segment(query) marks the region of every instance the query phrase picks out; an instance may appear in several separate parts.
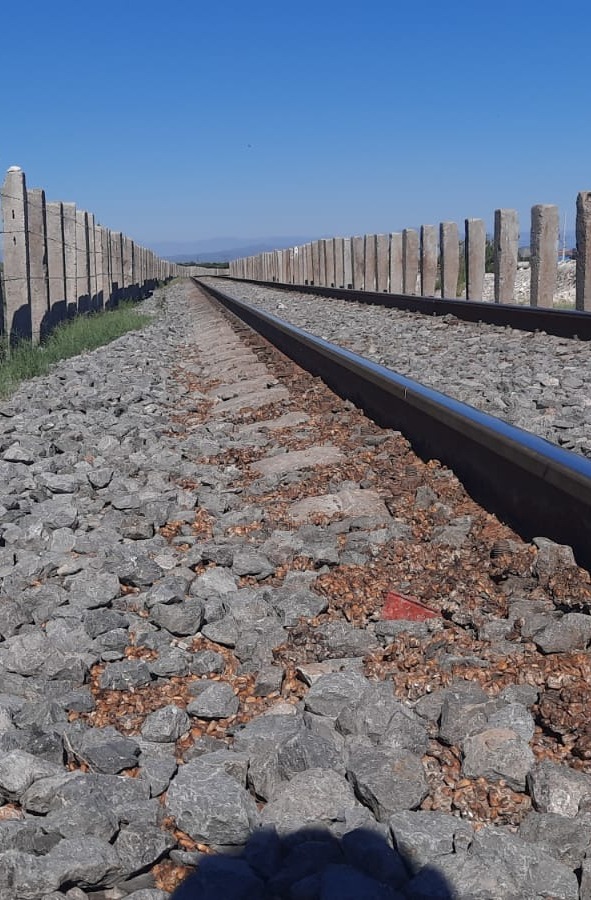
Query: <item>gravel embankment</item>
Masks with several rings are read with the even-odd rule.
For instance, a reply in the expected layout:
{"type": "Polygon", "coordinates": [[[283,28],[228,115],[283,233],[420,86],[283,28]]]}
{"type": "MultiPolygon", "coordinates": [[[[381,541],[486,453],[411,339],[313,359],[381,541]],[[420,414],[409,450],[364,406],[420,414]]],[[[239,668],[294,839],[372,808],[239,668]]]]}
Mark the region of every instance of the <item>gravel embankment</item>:
{"type": "Polygon", "coordinates": [[[49,376],[26,383],[0,411],[0,900],[166,900],[179,882],[196,869],[174,900],[290,898],[409,900],[431,897],[465,900],[591,900],[591,732],[587,714],[591,700],[591,594],[588,575],[575,566],[570,549],[540,538],[527,545],[471,500],[448,469],[416,459],[401,434],[380,429],[250,332],[235,328],[191,285],[168,286],[165,307],[146,330],[57,366],[49,376]]]}
{"type": "Polygon", "coordinates": [[[481,324],[465,323],[451,316],[429,317],[357,303],[275,290],[254,285],[224,283],[224,289],[309,331],[504,420],[536,434],[569,450],[591,457],[591,353],[589,343],[481,324]]]}

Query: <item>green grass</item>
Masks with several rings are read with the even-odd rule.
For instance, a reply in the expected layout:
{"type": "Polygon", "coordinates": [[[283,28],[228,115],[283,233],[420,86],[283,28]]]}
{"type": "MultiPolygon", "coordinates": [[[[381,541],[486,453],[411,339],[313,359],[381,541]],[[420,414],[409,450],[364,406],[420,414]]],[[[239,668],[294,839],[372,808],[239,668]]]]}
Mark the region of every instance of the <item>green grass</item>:
{"type": "Polygon", "coordinates": [[[46,374],[55,363],[106,344],[132,330],[140,329],[151,321],[151,317],[138,311],[133,303],[124,303],[115,309],[87,315],[80,315],[58,326],[41,345],[33,346],[27,341],[22,341],[7,353],[5,346],[0,357],[0,396],[5,397],[11,394],[22,381],[37,376],[46,374]]]}

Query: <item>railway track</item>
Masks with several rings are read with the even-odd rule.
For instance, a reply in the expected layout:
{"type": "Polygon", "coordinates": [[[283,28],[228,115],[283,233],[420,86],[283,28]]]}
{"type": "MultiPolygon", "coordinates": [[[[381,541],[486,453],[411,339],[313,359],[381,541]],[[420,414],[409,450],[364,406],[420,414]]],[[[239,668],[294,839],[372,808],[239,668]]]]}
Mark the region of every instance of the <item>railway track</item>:
{"type": "MultiPolygon", "coordinates": [[[[467,322],[479,322],[529,331],[542,331],[548,334],[587,341],[591,339],[591,315],[587,312],[574,310],[539,308],[517,304],[498,304],[490,302],[468,301],[459,299],[437,298],[400,294],[395,294],[311,285],[299,285],[237,278],[231,280],[237,283],[255,284],[281,291],[295,292],[350,301],[427,315],[445,316],[450,315],[467,322]]],[[[220,282],[229,280],[221,277],[220,282]]]]}
{"type": "Polygon", "coordinates": [[[423,458],[436,458],[452,468],[472,495],[529,539],[539,534],[547,535],[557,542],[572,546],[581,565],[591,566],[591,462],[421,384],[306,332],[223,291],[219,282],[205,284],[205,289],[228,309],[266,337],[297,363],[325,380],[335,391],[358,405],[379,424],[401,430],[423,458]]]}

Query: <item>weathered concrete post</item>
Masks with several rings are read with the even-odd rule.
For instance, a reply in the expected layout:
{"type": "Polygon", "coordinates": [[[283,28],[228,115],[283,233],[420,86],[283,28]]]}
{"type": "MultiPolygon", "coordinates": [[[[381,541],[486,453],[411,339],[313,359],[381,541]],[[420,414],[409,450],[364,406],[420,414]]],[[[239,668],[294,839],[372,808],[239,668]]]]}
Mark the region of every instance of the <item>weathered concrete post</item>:
{"type": "Polygon", "coordinates": [[[55,325],[60,320],[65,319],[67,314],[64,224],[63,205],[60,201],[46,202],[47,244],[47,259],[49,304],[51,325],[55,325]]]}
{"type": "Polygon", "coordinates": [[[388,234],[378,234],[376,237],[376,290],[379,292],[387,292],[389,284],[390,248],[390,240],[388,234]]]}
{"type": "MultiPolygon", "coordinates": [[[[110,237],[112,282],[111,297],[112,304],[116,306],[121,298],[123,286],[122,257],[122,237],[121,232],[111,232],[110,237]]],[[[158,265],[155,270],[155,279],[160,281],[161,275],[160,268],[158,265]]]]}
{"type": "Polygon", "coordinates": [[[390,234],[390,260],[389,283],[391,293],[400,294],[403,290],[403,236],[401,232],[390,234]]]}
{"type": "Polygon", "coordinates": [[[122,239],[123,278],[123,285],[125,293],[125,298],[127,299],[131,296],[133,280],[133,266],[132,243],[129,237],[123,234],[122,239]]]}
{"type": "Polygon", "coordinates": [[[420,232],[420,263],[421,285],[421,294],[424,296],[435,296],[435,286],[437,275],[437,228],[433,225],[422,225],[420,232]]]}
{"type": "Polygon", "coordinates": [[[76,239],[77,261],[77,303],[79,311],[88,311],[90,303],[90,285],[89,270],[88,247],[88,214],[82,210],[76,209],[76,239]]]}
{"type": "Polygon", "coordinates": [[[341,236],[334,238],[334,254],[335,268],[334,283],[336,288],[342,288],[345,286],[344,277],[344,240],[341,236]]]}
{"type": "Polygon", "coordinates": [[[352,244],[352,260],[353,288],[356,290],[364,290],[365,280],[364,282],[365,266],[365,242],[363,236],[355,236],[351,238],[352,244]]]}
{"type": "Polygon", "coordinates": [[[371,291],[375,292],[377,279],[377,243],[375,234],[365,235],[365,252],[364,275],[364,290],[371,291]]]}
{"type": "Polygon", "coordinates": [[[68,314],[73,314],[77,308],[77,227],[76,207],[74,203],[68,202],[64,202],[63,208],[64,251],[65,263],[66,295],[66,299],[68,314]]]}
{"type": "Polygon", "coordinates": [[[496,209],[495,214],[494,247],[495,256],[494,263],[495,284],[494,289],[496,303],[510,303],[514,301],[515,284],[517,267],[519,231],[517,211],[510,209],[496,209]]]}
{"type": "Polygon", "coordinates": [[[305,277],[306,275],[305,284],[311,284],[313,280],[313,271],[312,248],[312,243],[308,242],[305,246],[305,277]]]}
{"type": "Polygon", "coordinates": [[[320,248],[319,241],[313,241],[311,247],[312,259],[312,273],[311,284],[316,285],[320,285],[320,248]]]}
{"type": "Polygon", "coordinates": [[[336,267],[335,252],[335,239],[331,238],[326,241],[326,281],[328,287],[335,287],[335,271],[336,267]]]}
{"type": "Polygon", "coordinates": [[[475,300],[482,300],[484,288],[486,249],[486,231],[484,219],[465,219],[465,260],[466,282],[466,299],[475,300]]]}
{"type": "Polygon", "coordinates": [[[343,239],[343,284],[346,289],[351,289],[353,286],[352,252],[352,239],[348,237],[343,239]]]}
{"type": "Polygon", "coordinates": [[[440,226],[441,294],[442,298],[456,298],[459,272],[459,242],[458,229],[455,222],[442,222],[440,226]]]}
{"type": "Polygon", "coordinates": [[[403,277],[403,294],[416,295],[416,287],[418,271],[419,237],[417,231],[413,229],[404,229],[402,233],[403,277]]]}
{"type": "Polygon", "coordinates": [[[49,307],[47,258],[46,209],[45,192],[41,189],[32,189],[27,191],[28,209],[29,278],[30,288],[31,316],[31,336],[34,344],[39,343],[42,331],[46,326],[49,307]]]}
{"type": "Polygon", "coordinates": [[[96,266],[97,262],[96,257],[95,234],[95,218],[93,213],[87,213],[87,236],[88,244],[89,276],[90,308],[94,310],[97,308],[97,279],[96,266]]]}
{"type": "Polygon", "coordinates": [[[324,286],[327,284],[326,276],[327,272],[326,267],[326,239],[321,239],[318,241],[319,249],[319,273],[318,284],[324,286]]]}
{"type": "MultiPolygon", "coordinates": [[[[110,233],[108,228],[104,227],[101,230],[101,246],[102,262],[103,284],[103,306],[106,307],[110,304],[111,296],[111,287],[112,281],[110,267],[110,250],[109,243],[110,233]]],[[[145,267],[146,269],[144,277],[144,290],[145,284],[149,277],[147,270],[148,261],[146,253],[145,267]]]]}
{"type": "Polygon", "coordinates": [[[539,204],[532,207],[531,213],[530,258],[531,273],[530,304],[536,306],[552,308],[557,279],[558,246],[559,234],[559,212],[557,206],[549,204],[539,204]]]}
{"type": "Polygon", "coordinates": [[[576,211],[576,247],[577,251],[576,268],[576,310],[591,311],[591,191],[578,193],[576,211]]]}
{"type": "Polygon", "coordinates": [[[8,169],[1,192],[4,238],[4,334],[10,338],[11,343],[30,336],[31,332],[29,274],[27,195],[25,173],[17,166],[8,169]]]}

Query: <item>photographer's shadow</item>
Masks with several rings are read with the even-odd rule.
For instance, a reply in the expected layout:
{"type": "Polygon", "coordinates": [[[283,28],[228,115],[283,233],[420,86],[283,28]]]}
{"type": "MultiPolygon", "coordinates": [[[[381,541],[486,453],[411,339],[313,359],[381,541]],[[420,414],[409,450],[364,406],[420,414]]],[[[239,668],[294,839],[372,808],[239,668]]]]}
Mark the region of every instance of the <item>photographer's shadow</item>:
{"type": "Polygon", "coordinates": [[[273,829],[262,829],[253,833],[246,845],[235,853],[222,853],[203,857],[196,870],[173,894],[172,900],[401,900],[427,898],[453,900],[455,894],[442,875],[433,867],[422,868],[420,878],[415,879],[416,872],[400,852],[392,848],[378,831],[363,828],[355,829],[338,838],[325,829],[304,828],[281,838],[273,829]]]}

